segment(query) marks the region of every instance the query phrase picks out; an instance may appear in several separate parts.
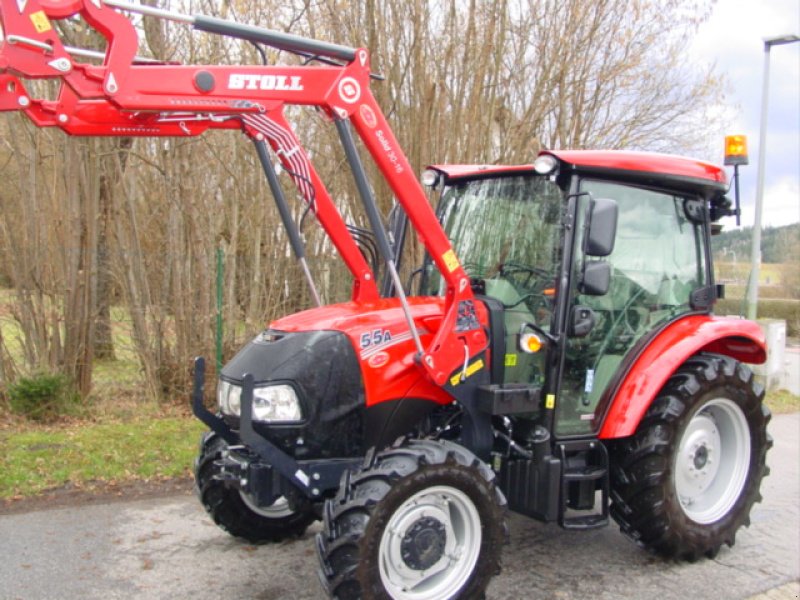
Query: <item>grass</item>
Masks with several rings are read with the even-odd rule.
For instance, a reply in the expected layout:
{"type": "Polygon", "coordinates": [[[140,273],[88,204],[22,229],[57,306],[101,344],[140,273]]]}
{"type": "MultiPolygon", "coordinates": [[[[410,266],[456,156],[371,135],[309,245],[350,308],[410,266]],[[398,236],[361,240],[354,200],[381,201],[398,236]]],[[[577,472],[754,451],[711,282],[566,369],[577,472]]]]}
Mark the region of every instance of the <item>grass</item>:
{"type": "MultiPolygon", "coordinates": [[[[35,495],[49,489],[63,487],[92,489],[107,484],[168,479],[190,475],[199,437],[204,427],[199,421],[174,407],[158,406],[143,397],[144,381],[133,346],[129,317],[122,307],[112,307],[111,318],[116,360],[95,361],[93,368],[93,390],[83,405],[82,418],[65,418],[52,425],[42,425],[11,415],[0,400],[0,500],[35,495]]],[[[12,359],[19,365],[23,364],[22,333],[11,312],[13,290],[0,290],[0,327],[12,359]]]]}
{"type": "Polygon", "coordinates": [[[795,395],[786,390],[768,391],[765,402],[773,414],[786,414],[800,411],[800,396],[795,395]]]}
{"type": "MultiPolygon", "coordinates": [[[[739,261],[735,263],[715,261],[714,263],[717,281],[738,282],[743,285],[746,285],[750,272],[751,265],[749,261],[739,261]]],[[[759,268],[759,286],[780,285],[783,281],[786,269],[792,268],[791,263],[762,263],[759,268]]]]}
{"type": "MultiPolygon", "coordinates": [[[[20,420],[17,427],[7,424],[0,432],[0,500],[35,495],[51,488],[65,486],[90,489],[97,483],[124,483],[189,476],[197,448],[198,439],[205,426],[187,414],[148,418],[142,415],[126,421],[92,422],[78,421],[50,427],[36,425],[20,420]]],[[[775,415],[800,411],[800,397],[785,391],[768,392],[766,403],[775,415]]]]}
{"type": "Polygon", "coordinates": [[[197,449],[197,443],[204,426],[196,419],[186,416],[172,416],[153,418],[141,416],[132,420],[94,423],[78,421],[51,427],[37,426],[26,423],[18,430],[7,427],[0,431],[0,500],[34,495],[50,488],[70,485],[77,488],[88,487],[95,483],[114,483],[166,479],[189,475],[197,449]]]}

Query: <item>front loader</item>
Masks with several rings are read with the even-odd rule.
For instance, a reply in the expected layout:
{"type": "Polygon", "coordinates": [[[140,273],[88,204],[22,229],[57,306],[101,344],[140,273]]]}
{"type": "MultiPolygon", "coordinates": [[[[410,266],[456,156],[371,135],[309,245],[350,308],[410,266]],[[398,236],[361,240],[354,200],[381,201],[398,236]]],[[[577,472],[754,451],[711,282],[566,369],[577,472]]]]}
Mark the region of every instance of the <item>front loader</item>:
{"type": "Polygon", "coordinates": [[[606,526],[611,515],[634,541],[665,556],[693,560],[731,545],[757,499],[770,441],[762,390],[745,364],[765,361],[765,339],[754,322],[713,316],[713,305],[721,290],[714,280],[709,235],[719,219],[731,214],[726,173],[720,167],[685,158],[630,152],[544,151],[529,166],[433,166],[422,175],[425,184],[442,193],[435,212],[370,91],[371,70],[367,51],[199,15],[188,15],[115,0],[0,0],[4,37],[0,52],[0,110],[21,110],[39,127],[58,127],[70,135],[197,136],[209,129],[239,129],[251,138],[294,251],[317,306],[273,321],[221,369],[216,388],[217,410],[205,409],[205,361],[196,359],[193,411],[210,429],[202,438],[195,469],[198,495],[212,519],[230,534],[256,543],[299,537],[315,519],[324,521],[316,540],[320,580],[331,597],[418,600],[480,597],[500,567],[507,509],[574,530],[606,526]],[[138,55],[138,36],[129,13],[175,21],[201,31],[237,38],[304,57],[304,65],[169,65],[138,55]],[[347,225],[284,114],[287,106],[309,106],[322,112],[337,132],[372,231],[369,236],[347,225]],[[323,306],[305,257],[304,246],[272,159],[280,163],[353,277],[350,302],[323,306]],[[372,193],[354,132],[394,194],[398,205],[387,230],[372,193]],[[55,23],[79,15],[107,40],[102,51],[63,46],[55,23]],[[426,257],[405,287],[398,274],[402,246],[411,229],[423,244],[426,257]],[[48,79],[60,85],[55,100],[35,97],[27,80],[48,79]],[[385,279],[380,283],[363,247],[368,236],[382,258],[385,279]]]}

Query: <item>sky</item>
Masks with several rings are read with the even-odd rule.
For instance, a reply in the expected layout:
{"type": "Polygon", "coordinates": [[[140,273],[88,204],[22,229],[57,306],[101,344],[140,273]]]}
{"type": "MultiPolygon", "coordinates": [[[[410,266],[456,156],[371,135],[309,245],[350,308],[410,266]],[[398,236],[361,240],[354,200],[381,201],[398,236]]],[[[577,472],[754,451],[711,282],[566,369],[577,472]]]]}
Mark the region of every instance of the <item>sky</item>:
{"type": "MultiPolygon", "coordinates": [[[[724,99],[717,108],[729,124],[725,131],[720,131],[719,156],[707,157],[717,163],[722,162],[724,134],[744,134],[748,137],[749,166],[740,167],[742,226],[753,226],[759,151],[759,139],[765,55],[764,39],[791,34],[800,35],[800,0],[717,0],[709,19],[700,28],[688,52],[704,64],[715,63],[718,72],[726,76],[728,83],[724,99]]],[[[762,225],[778,226],[800,221],[800,42],[770,47],[768,117],[762,225]]],[[[736,225],[733,217],[722,220],[728,230],[736,225]]]]}

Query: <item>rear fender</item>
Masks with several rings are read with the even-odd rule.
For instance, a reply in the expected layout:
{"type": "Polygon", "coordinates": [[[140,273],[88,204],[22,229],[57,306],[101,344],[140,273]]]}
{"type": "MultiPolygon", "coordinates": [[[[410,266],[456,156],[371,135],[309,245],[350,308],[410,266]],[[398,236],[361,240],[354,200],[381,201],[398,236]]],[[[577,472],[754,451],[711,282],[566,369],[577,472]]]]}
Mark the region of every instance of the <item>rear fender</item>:
{"type": "Polygon", "coordinates": [[[607,412],[599,433],[601,439],[621,438],[633,434],[653,400],[672,374],[692,355],[702,352],[709,352],[726,355],[743,362],[758,364],[765,362],[767,353],[764,333],[756,323],[744,319],[706,315],[691,315],[672,323],[657,335],[636,360],[621,382],[607,412]]]}

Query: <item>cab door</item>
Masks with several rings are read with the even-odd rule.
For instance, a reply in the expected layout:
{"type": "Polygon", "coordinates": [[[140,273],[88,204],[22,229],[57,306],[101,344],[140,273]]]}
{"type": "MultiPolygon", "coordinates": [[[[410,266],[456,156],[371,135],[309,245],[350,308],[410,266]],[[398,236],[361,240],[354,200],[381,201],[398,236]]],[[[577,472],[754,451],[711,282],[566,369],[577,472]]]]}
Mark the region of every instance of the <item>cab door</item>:
{"type": "Polygon", "coordinates": [[[604,181],[584,180],[581,184],[576,223],[578,232],[572,268],[565,343],[556,413],[555,431],[558,437],[589,435],[599,430],[609,397],[622,368],[635,356],[644,338],[679,317],[695,310],[692,306],[692,292],[708,284],[705,240],[702,221],[697,221],[696,199],[663,191],[604,181]],[[594,224],[590,222],[592,204],[602,198],[612,199],[619,209],[612,251],[605,257],[592,252],[585,242],[594,224]],[[609,276],[606,291],[586,286],[586,269],[606,269],[609,276]]]}

